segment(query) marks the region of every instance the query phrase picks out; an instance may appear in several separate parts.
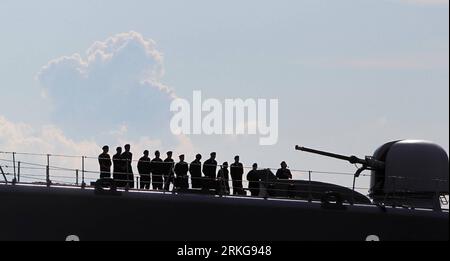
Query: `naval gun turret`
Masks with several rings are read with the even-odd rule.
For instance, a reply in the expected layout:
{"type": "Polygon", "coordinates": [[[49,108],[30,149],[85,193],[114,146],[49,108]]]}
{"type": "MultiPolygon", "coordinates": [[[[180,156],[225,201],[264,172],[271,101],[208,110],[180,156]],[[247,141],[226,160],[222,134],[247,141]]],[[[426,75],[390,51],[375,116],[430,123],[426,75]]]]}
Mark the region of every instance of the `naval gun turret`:
{"type": "Polygon", "coordinates": [[[438,145],[428,141],[414,140],[399,140],[384,144],[374,152],[373,156],[367,156],[363,159],[353,156],[348,156],[297,146],[296,149],[302,151],[321,155],[347,161],[353,164],[362,164],[355,174],[355,179],[365,170],[371,170],[371,178],[369,195],[373,201],[377,204],[396,206],[405,206],[413,208],[425,208],[441,210],[440,197],[449,194],[449,165],[448,156],[444,149],[438,145]]]}

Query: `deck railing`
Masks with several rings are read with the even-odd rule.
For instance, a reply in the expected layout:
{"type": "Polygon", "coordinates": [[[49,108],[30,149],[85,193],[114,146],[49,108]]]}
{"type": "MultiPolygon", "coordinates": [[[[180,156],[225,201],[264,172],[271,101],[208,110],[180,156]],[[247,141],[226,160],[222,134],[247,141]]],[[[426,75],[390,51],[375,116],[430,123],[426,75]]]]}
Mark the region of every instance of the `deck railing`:
{"type": "MultiPolygon", "coordinates": [[[[357,186],[353,173],[345,172],[320,171],[308,170],[290,169],[294,177],[303,181],[303,183],[295,183],[291,181],[270,178],[269,174],[259,181],[237,180],[232,180],[231,175],[225,180],[218,178],[210,179],[203,177],[193,177],[188,173],[183,182],[189,186],[176,186],[175,181],[183,179],[174,175],[151,174],[151,181],[147,189],[142,188],[140,175],[136,173],[132,174],[128,172],[111,172],[111,177],[114,181],[115,186],[119,185],[117,189],[136,191],[144,191],[181,192],[187,189],[195,189],[192,183],[198,183],[196,179],[204,183],[209,181],[212,185],[207,188],[214,190],[221,196],[235,195],[240,196],[250,196],[253,188],[249,187],[249,183],[259,184],[260,193],[256,196],[266,198],[282,194],[289,198],[298,198],[305,199],[310,201],[319,198],[326,188],[323,183],[317,182],[336,183],[349,190],[340,192],[344,198],[350,198],[349,203],[355,202],[354,195],[367,195],[369,188],[365,186],[357,186]],[[242,189],[233,187],[233,182],[242,183],[242,189]],[[343,177],[350,185],[342,185],[343,177]],[[128,178],[122,179],[127,175],[132,175],[132,181],[128,178]],[[325,179],[317,178],[326,175],[325,179]]],[[[9,152],[0,151],[0,167],[4,180],[0,180],[1,183],[22,184],[37,184],[51,186],[73,186],[82,188],[95,187],[95,183],[100,177],[100,173],[98,162],[98,157],[51,154],[9,152]]],[[[252,168],[248,166],[244,166],[243,178],[252,168]]],[[[370,178],[370,174],[365,173],[359,176],[364,179],[370,178]]],[[[405,177],[391,177],[401,182],[405,177]]],[[[133,168],[139,160],[132,160],[133,168]]],[[[273,168],[262,168],[266,170],[277,171],[273,168]]],[[[169,164],[162,162],[151,162],[155,164],[169,164]]],[[[368,185],[369,181],[365,179],[364,185],[368,185]]],[[[446,181],[436,179],[436,183],[446,181]]],[[[218,163],[217,170],[223,167],[218,163]]],[[[203,185],[198,189],[205,189],[203,185]]],[[[446,198],[442,202],[447,202],[446,198]]],[[[129,161],[125,159],[118,160],[129,161]]]]}

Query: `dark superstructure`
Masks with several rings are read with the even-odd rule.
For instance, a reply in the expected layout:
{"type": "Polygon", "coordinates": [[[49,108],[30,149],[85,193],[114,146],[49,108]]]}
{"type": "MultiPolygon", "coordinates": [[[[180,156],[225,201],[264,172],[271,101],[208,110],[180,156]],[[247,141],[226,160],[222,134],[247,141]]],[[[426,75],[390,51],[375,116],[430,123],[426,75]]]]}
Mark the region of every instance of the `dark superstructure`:
{"type": "Polygon", "coordinates": [[[90,186],[63,185],[50,183],[47,170],[47,183],[22,183],[15,180],[7,182],[8,173],[1,171],[6,182],[0,185],[0,222],[4,225],[0,232],[0,240],[157,240],[161,241],[210,240],[247,240],[251,241],[310,240],[383,240],[449,240],[448,210],[441,210],[441,200],[448,195],[448,156],[442,148],[430,142],[405,140],[387,143],[375,151],[374,155],[363,159],[353,156],[349,157],[298,146],[298,150],[335,158],[361,165],[354,177],[354,182],[364,170],[371,170],[371,182],[368,197],[351,188],[310,180],[278,180],[270,170],[257,170],[260,187],[258,196],[239,195],[235,196],[224,194],[222,189],[212,186],[209,180],[207,189],[196,188],[168,191],[157,191],[133,189],[117,189],[113,181],[94,183],[90,186]]]}

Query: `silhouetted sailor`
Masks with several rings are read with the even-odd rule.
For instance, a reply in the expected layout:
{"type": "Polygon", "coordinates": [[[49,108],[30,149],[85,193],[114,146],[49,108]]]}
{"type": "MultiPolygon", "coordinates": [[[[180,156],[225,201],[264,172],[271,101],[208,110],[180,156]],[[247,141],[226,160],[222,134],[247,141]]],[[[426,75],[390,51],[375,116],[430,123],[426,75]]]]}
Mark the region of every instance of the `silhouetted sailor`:
{"type": "Polygon", "coordinates": [[[149,157],[149,152],[150,151],[146,150],[144,152],[144,156],[139,159],[137,167],[140,175],[140,188],[143,189],[150,189],[151,177],[151,160],[149,157]]]}
{"type": "Polygon", "coordinates": [[[223,195],[224,194],[226,195],[230,194],[229,179],[228,162],[224,162],[219,170],[217,175],[219,190],[219,194],[223,195]]]}
{"type": "Polygon", "coordinates": [[[113,178],[116,183],[117,187],[125,187],[126,184],[125,179],[126,181],[125,172],[125,162],[122,158],[122,150],[121,146],[116,148],[116,153],[113,157],[113,178]]]}
{"type": "Polygon", "coordinates": [[[155,157],[151,162],[152,181],[153,189],[156,190],[162,190],[163,188],[163,169],[164,171],[163,165],[163,161],[160,157],[160,153],[159,151],[155,151],[155,157]]]}
{"type": "Polygon", "coordinates": [[[235,156],[235,161],[230,167],[230,174],[232,179],[233,191],[233,195],[243,195],[244,193],[242,181],[244,171],[243,164],[239,162],[239,156],[235,156]]]}
{"type": "Polygon", "coordinates": [[[198,188],[196,189],[202,188],[201,175],[202,177],[201,170],[201,160],[202,156],[199,154],[197,154],[195,160],[191,162],[190,166],[189,167],[189,173],[191,174],[191,178],[192,188],[198,188]]]}
{"type": "Polygon", "coordinates": [[[287,165],[285,161],[281,162],[281,168],[277,170],[276,175],[276,176],[278,179],[282,179],[286,180],[288,179],[292,179],[292,175],[290,171],[287,167],[287,165]]]}
{"type": "Polygon", "coordinates": [[[252,169],[247,175],[248,185],[249,191],[250,189],[251,196],[258,196],[259,194],[260,181],[260,177],[258,172],[257,170],[258,166],[257,163],[254,163],[252,167],[252,169]]]}
{"type": "Polygon", "coordinates": [[[124,175],[126,179],[126,183],[130,189],[134,187],[134,177],[132,167],[132,154],[130,151],[131,146],[128,144],[127,144],[124,146],[125,152],[122,153],[122,158],[125,162],[125,172],[126,174],[124,175]]]}
{"type": "Polygon", "coordinates": [[[180,155],[179,157],[180,161],[175,165],[174,171],[176,175],[176,179],[175,186],[180,189],[182,190],[186,190],[189,188],[188,175],[187,176],[189,167],[187,163],[184,161],[185,157],[184,155],[180,155]]]}
{"type": "Polygon", "coordinates": [[[206,179],[203,185],[205,189],[211,189],[215,187],[214,185],[216,177],[217,165],[217,161],[215,160],[216,156],[216,152],[212,152],[210,155],[210,159],[209,159],[204,162],[203,169],[203,175],[204,173],[206,179]]]}
{"type": "Polygon", "coordinates": [[[172,158],[172,151],[169,151],[165,154],[167,154],[167,158],[164,161],[164,168],[163,172],[164,182],[164,190],[169,190],[170,188],[170,183],[173,183],[174,181],[174,173],[173,175],[174,167],[174,161],[172,158]]]}
{"type": "Polygon", "coordinates": [[[111,166],[112,164],[110,156],[108,153],[109,151],[109,147],[107,146],[105,146],[102,148],[103,152],[98,156],[98,160],[100,168],[100,178],[111,178],[111,166]]]}

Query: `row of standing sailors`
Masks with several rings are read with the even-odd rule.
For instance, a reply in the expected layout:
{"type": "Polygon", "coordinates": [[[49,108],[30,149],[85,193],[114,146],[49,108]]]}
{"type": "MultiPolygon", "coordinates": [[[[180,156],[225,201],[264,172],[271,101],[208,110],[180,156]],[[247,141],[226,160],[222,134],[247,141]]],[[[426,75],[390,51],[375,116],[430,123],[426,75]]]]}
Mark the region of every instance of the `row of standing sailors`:
{"type": "MultiPolygon", "coordinates": [[[[203,169],[201,161],[202,156],[197,154],[196,159],[189,164],[185,160],[185,155],[179,155],[179,162],[176,163],[172,158],[173,153],[168,151],[166,159],[162,160],[159,151],[155,151],[155,158],[150,159],[148,150],[144,150],[144,154],[139,160],[137,166],[140,177],[140,189],[150,189],[151,184],[154,190],[164,190],[168,191],[171,183],[178,189],[189,189],[188,172],[191,177],[191,185],[193,189],[212,189],[219,185],[223,194],[230,194],[230,189],[228,181],[231,174],[234,195],[247,195],[242,184],[244,169],[243,164],[239,162],[239,156],[234,157],[235,161],[228,171],[228,163],[224,162],[217,173],[218,164],[216,160],[216,153],[212,152],[209,159],[203,163],[203,169]]],[[[133,170],[131,165],[133,156],[130,150],[131,146],[127,143],[124,147],[123,153],[121,147],[117,147],[116,152],[111,159],[108,146],[103,146],[103,153],[99,155],[98,159],[100,167],[100,178],[103,179],[111,178],[111,167],[113,166],[113,178],[118,188],[119,187],[135,188],[133,170]]],[[[247,175],[248,184],[248,188],[252,196],[257,196],[259,192],[260,177],[257,171],[258,167],[255,162],[247,175]]],[[[292,175],[285,162],[283,161],[276,174],[277,179],[292,179],[292,175]]]]}

